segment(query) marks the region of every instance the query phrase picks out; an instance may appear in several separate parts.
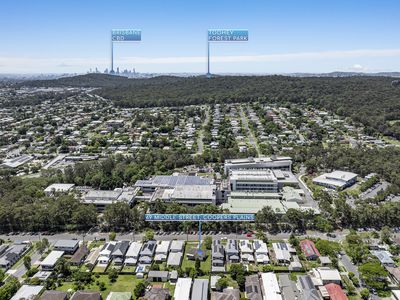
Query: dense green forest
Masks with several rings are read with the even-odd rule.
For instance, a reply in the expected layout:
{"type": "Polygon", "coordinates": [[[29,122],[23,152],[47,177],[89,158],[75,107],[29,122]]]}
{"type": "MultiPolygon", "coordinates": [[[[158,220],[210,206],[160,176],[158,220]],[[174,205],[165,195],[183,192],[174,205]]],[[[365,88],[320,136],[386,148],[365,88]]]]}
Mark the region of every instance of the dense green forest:
{"type": "Polygon", "coordinates": [[[366,127],[366,132],[372,134],[378,132],[400,139],[400,133],[400,101],[400,88],[391,77],[356,76],[352,77],[299,77],[277,76],[220,76],[210,79],[203,77],[181,77],[163,76],[146,79],[130,79],[122,77],[99,74],[89,74],[74,77],[43,81],[30,81],[21,84],[31,86],[64,86],[97,87],[96,93],[106,98],[113,100],[116,105],[126,107],[177,106],[196,104],[242,102],[258,101],[262,103],[269,103],[273,102],[284,103],[291,102],[309,104],[319,108],[324,108],[343,116],[351,117],[356,122],[363,123],[366,127]]]}

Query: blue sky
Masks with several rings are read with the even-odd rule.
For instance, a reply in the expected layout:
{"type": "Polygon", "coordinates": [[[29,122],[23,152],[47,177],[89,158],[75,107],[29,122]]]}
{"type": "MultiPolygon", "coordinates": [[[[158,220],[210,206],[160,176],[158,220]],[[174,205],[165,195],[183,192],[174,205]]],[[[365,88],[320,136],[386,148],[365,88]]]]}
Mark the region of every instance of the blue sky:
{"type": "Polygon", "coordinates": [[[50,0],[2,0],[0,12],[0,73],[38,73],[55,72],[60,73],[83,72],[96,67],[103,70],[110,65],[110,30],[114,28],[133,28],[142,29],[142,43],[115,44],[115,66],[132,69],[142,72],[206,72],[206,34],[208,28],[244,28],[249,30],[249,41],[245,43],[215,43],[211,45],[212,64],[210,69],[214,73],[276,73],[350,71],[376,72],[381,71],[400,71],[400,41],[398,31],[400,27],[400,0],[337,0],[333,1],[309,0],[262,0],[254,1],[198,0],[50,0]]]}

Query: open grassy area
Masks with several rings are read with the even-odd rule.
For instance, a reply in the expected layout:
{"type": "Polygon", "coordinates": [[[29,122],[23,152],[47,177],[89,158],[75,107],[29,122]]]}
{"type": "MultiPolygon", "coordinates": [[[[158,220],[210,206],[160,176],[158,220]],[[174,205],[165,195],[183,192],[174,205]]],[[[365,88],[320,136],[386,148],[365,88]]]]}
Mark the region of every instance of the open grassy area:
{"type": "MultiPolygon", "coordinates": [[[[132,275],[119,275],[117,281],[113,283],[111,283],[107,275],[100,275],[97,279],[94,275],[93,279],[94,279],[92,283],[84,287],[85,290],[95,291],[99,291],[99,287],[97,283],[103,282],[105,285],[105,290],[101,291],[101,294],[104,300],[111,291],[116,292],[132,292],[137,284],[141,280],[136,278],[136,276],[132,275]]],[[[65,282],[62,286],[58,287],[57,290],[66,291],[70,290],[70,289],[74,290],[74,282],[65,282]]]]}
{"type": "MultiPolygon", "coordinates": [[[[197,248],[198,244],[197,242],[189,242],[185,244],[185,249],[184,256],[182,261],[181,268],[182,270],[186,270],[186,268],[195,268],[195,261],[188,260],[186,254],[189,249],[193,248],[197,248]]],[[[204,244],[202,244],[202,250],[207,252],[207,258],[205,261],[201,262],[200,269],[205,273],[209,273],[211,270],[211,250],[206,250],[204,246],[204,244]]]]}
{"type": "Polygon", "coordinates": [[[106,272],[107,268],[107,267],[98,266],[96,265],[92,272],[95,273],[102,273],[106,272]]]}

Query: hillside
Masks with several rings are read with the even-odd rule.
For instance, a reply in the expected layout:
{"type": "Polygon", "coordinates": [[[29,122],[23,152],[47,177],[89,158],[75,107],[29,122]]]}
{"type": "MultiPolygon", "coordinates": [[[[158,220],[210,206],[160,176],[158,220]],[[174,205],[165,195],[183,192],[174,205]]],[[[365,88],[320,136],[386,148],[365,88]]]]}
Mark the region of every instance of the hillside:
{"type": "Polygon", "coordinates": [[[97,74],[93,73],[91,74],[79,75],[71,77],[64,77],[56,79],[48,80],[33,80],[25,81],[19,84],[20,86],[41,87],[62,87],[66,86],[81,87],[113,87],[117,85],[123,84],[127,84],[130,80],[128,78],[120,76],[116,76],[105,74],[97,74]]]}
{"type": "Polygon", "coordinates": [[[115,102],[117,106],[128,107],[175,106],[196,104],[258,101],[266,103],[276,102],[283,103],[305,103],[333,111],[340,115],[350,117],[355,121],[365,124],[370,133],[377,131],[400,139],[400,121],[400,88],[392,83],[394,78],[384,77],[356,76],[352,77],[298,77],[276,76],[221,76],[210,79],[203,77],[180,77],[164,76],[147,79],[133,79],[101,74],[89,74],[79,76],[54,80],[26,82],[25,85],[36,86],[60,86],[99,87],[96,93],[115,102]]]}

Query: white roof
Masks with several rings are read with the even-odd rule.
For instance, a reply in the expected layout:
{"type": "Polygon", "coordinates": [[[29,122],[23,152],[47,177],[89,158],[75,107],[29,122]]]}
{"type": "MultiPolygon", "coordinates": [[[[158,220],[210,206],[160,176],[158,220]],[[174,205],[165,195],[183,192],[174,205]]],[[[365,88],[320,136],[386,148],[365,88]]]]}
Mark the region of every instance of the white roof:
{"type": "Polygon", "coordinates": [[[335,172],[327,173],[323,174],[313,179],[313,182],[317,183],[326,184],[338,187],[341,187],[345,185],[348,181],[357,177],[357,174],[351,172],[337,171],[333,171],[335,172]]]}
{"type": "Polygon", "coordinates": [[[250,240],[240,240],[239,243],[239,247],[241,252],[244,253],[253,253],[253,249],[252,244],[250,240]]]}
{"type": "Polygon", "coordinates": [[[138,257],[143,244],[140,242],[132,242],[126,253],[126,257],[138,257]]]}
{"type": "Polygon", "coordinates": [[[160,253],[164,253],[164,254],[168,253],[170,247],[170,243],[172,242],[169,241],[160,241],[157,243],[156,252],[155,252],[156,254],[160,253]]]}
{"type": "Polygon", "coordinates": [[[358,176],[357,174],[352,172],[340,171],[337,170],[330,173],[326,173],[325,176],[331,178],[339,180],[343,180],[347,181],[353,179],[353,178],[358,176]]]}
{"type": "Polygon", "coordinates": [[[215,185],[179,185],[172,189],[166,189],[162,197],[164,199],[190,199],[211,200],[215,197],[214,195],[214,191],[216,187],[215,185]]]}
{"type": "Polygon", "coordinates": [[[268,248],[266,243],[260,240],[254,240],[253,245],[254,245],[254,249],[256,254],[260,253],[261,254],[268,254],[268,248]]]}
{"type": "Polygon", "coordinates": [[[39,264],[42,266],[54,266],[61,257],[63,256],[64,252],[65,251],[51,251],[49,255],[39,264]]]}
{"type": "Polygon", "coordinates": [[[261,282],[264,296],[263,299],[266,300],[282,300],[282,296],[279,294],[281,293],[277,278],[275,274],[271,272],[267,273],[262,273],[261,276],[261,282]]]}
{"type": "Polygon", "coordinates": [[[230,179],[232,180],[236,180],[241,181],[239,180],[252,181],[275,182],[277,181],[277,179],[274,174],[270,169],[266,169],[268,170],[235,170],[231,171],[231,174],[230,179]]]}
{"type": "Polygon", "coordinates": [[[44,287],[39,285],[23,285],[11,299],[12,300],[29,299],[33,299],[41,292],[44,287]]]}
{"type": "Polygon", "coordinates": [[[288,247],[286,243],[274,243],[272,244],[275,254],[276,258],[279,260],[283,260],[290,261],[291,256],[289,250],[284,248],[288,248],[288,247]]]}
{"type": "Polygon", "coordinates": [[[52,184],[49,186],[43,191],[47,192],[66,192],[73,188],[74,186],[74,184],[60,183],[54,183],[56,184],[52,184]]]}
{"type": "Polygon", "coordinates": [[[312,270],[316,278],[320,278],[323,281],[341,281],[341,277],[339,272],[337,269],[321,268],[316,268],[312,270]]]}
{"type": "Polygon", "coordinates": [[[174,300],[189,300],[190,296],[190,292],[192,283],[192,279],[190,278],[178,278],[175,289],[174,296],[174,300]]]}
{"type": "Polygon", "coordinates": [[[171,251],[176,250],[174,251],[179,251],[183,250],[184,242],[183,240],[173,240],[171,243],[170,251],[171,249],[171,251]]]}

